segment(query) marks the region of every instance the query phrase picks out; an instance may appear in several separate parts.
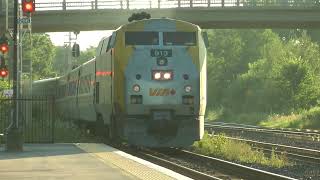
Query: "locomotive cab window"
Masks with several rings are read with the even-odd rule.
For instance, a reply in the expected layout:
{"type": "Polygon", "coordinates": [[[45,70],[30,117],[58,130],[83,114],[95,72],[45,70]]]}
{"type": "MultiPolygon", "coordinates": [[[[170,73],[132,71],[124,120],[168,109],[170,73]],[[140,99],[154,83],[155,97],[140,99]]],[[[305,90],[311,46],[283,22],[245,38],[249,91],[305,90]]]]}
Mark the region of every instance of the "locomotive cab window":
{"type": "Polygon", "coordinates": [[[196,44],[196,33],[194,32],[163,32],[163,44],[166,45],[174,45],[191,46],[195,46],[196,44]]]}
{"type": "Polygon", "coordinates": [[[157,32],[145,32],[141,31],[143,32],[125,32],[125,44],[128,45],[158,45],[159,43],[159,33],[157,32]]]}

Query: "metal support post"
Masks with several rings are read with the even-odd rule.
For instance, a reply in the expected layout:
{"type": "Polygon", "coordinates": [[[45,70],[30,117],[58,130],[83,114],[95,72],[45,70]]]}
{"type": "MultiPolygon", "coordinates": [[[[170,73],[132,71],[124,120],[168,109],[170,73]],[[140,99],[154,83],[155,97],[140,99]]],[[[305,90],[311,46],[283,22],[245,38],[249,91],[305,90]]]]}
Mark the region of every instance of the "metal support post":
{"type": "Polygon", "coordinates": [[[98,0],[95,0],[95,8],[97,11],[98,7],[98,0]]]}
{"type": "Polygon", "coordinates": [[[9,4],[8,6],[8,0],[6,0],[5,4],[6,2],[6,31],[8,31],[8,8],[9,4]]]}
{"type": "Polygon", "coordinates": [[[65,12],[66,8],[66,0],[63,0],[62,5],[62,10],[64,10],[65,12]]]}
{"type": "Polygon", "coordinates": [[[13,151],[22,151],[23,149],[23,138],[21,128],[19,128],[18,119],[17,97],[18,91],[18,84],[17,79],[18,81],[17,74],[18,76],[17,69],[18,61],[17,44],[18,44],[17,40],[18,28],[17,24],[18,6],[18,0],[14,0],[14,10],[13,25],[14,23],[13,40],[14,44],[13,49],[13,97],[12,95],[13,101],[12,108],[13,112],[10,126],[9,127],[6,132],[6,139],[7,137],[6,144],[6,151],[12,152],[13,151]]]}

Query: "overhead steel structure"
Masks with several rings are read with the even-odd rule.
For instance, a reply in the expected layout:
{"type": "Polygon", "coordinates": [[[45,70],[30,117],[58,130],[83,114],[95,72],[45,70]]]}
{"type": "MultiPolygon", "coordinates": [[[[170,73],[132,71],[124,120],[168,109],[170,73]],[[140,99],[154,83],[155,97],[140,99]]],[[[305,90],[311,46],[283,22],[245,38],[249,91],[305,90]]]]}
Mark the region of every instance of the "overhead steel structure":
{"type": "MultiPolygon", "coordinates": [[[[37,11],[34,15],[32,20],[33,32],[48,32],[71,31],[96,30],[112,30],[127,22],[132,13],[139,11],[144,11],[151,14],[152,17],[165,17],[186,20],[192,23],[198,24],[203,28],[211,29],[220,28],[320,28],[320,1],[309,0],[303,1],[276,0],[272,2],[251,0],[156,0],[79,0],[79,2],[63,0],[61,2],[39,1],[36,4],[37,11]]],[[[0,22],[5,22],[2,9],[0,3],[0,22]]],[[[0,23],[0,31],[4,28],[4,23],[0,23]]]]}

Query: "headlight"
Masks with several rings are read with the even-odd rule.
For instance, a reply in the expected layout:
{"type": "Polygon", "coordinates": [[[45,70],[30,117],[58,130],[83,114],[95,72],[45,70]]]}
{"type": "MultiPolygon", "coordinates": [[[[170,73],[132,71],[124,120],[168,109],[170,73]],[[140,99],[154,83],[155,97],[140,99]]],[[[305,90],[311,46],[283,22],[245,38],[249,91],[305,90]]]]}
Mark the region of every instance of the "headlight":
{"type": "Polygon", "coordinates": [[[164,72],[164,77],[163,75],[164,79],[169,80],[167,79],[171,79],[171,73],[170,72],[166,72],[165,74],[164,72]]]}
{"type": "Polygon", "coordinates": [[[192,89],[193,88],[189,85],[188,85],[184,87],[185,92],[190,93],[192,89]]]}
{"type": "Polygon", "coordinates": [[[158,80],[159,79],[161,78],[161,73],[160,72],[156,72],[155,74],[154,72],[154,79],[158,80]]]}
{"type": "Polygon", "coordinates": [[[140,90],[140,86],[136,84],[132,87],[132,88],[134,92],[139,92],[140,90]]]}
{"type": "Polygon", "coordinates": [[[163,58],[159,58],[158,60],[157,58],[157,64],[160,66],[166,66],[167,64],[167,59],[163,58]]]}
{"type": "Polygon", "coordinates": [[[172,70],[153,70],[152,73],[152,79],[155,80],[163,80],[168,81],[166,80],[171,80],[173,79],[173,75],[174,75],[172,70]]]}

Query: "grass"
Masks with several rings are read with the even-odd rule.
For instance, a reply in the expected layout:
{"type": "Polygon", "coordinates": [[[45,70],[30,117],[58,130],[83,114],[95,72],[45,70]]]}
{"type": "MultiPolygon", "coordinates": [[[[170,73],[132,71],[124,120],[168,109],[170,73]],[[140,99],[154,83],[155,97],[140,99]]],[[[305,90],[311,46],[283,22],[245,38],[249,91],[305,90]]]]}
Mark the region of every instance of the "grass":
{"type": "Polygon", "coordinates": [[[205,118],[209,120],[210,121],[219,121],[223,114],[224,109],[222,107],[218,109],[213,108],[209,108],[211,109],[207,111],[206,114],[205,118]]]}
{"type": "Polygon", "coordinates": [[[307,112],[307,113],[300,114],[284,115],[277,115],[271,116],[266,120],[261,121],[259,124],[261,126],[275,128],[286,128],[305,129],[312,129],[319,130],[320,128],[320,119],[314,119],[316,115],[311,112],[307,112]]]}
{"type": "Polygon", "coordinates": [[[260,126],[274,128],[286,128],[309,129],[316,129],[320,130],[320,107],[315,107],[309,110],[305,110],[298,113],[292,113],[288,115],[282,114],[275,114],[257,113],[245,113],[235,114],[218,109],[209,108],[205,117],[211,121],[219,121],[236,123],[243,124],[255,125],[260,126]]]}
{"type": "Polygon", "coordinates": [[[220,135],[212,137],[206,132],[202,140],[195,142],[192,148],[194,152],[214,157],[222,158],[231,161],[258,164],[272,167],[279,168],[292,165],[288,160],[285,155],[276,155],[272,150],[271,156],[267,157],[262,151],[254,150],[248,144],[232,140],[227,139],[224,135],[220,135]]]}

